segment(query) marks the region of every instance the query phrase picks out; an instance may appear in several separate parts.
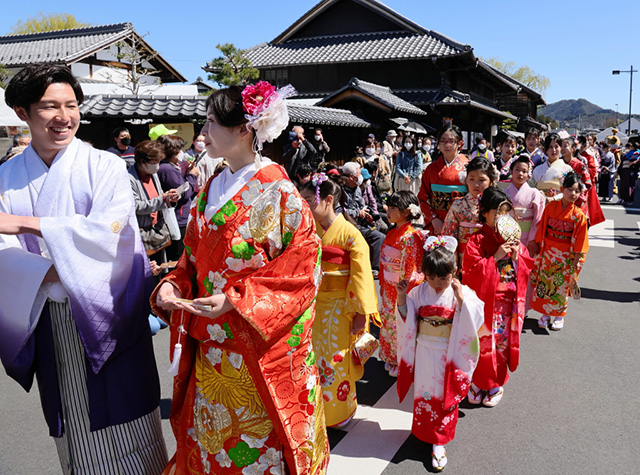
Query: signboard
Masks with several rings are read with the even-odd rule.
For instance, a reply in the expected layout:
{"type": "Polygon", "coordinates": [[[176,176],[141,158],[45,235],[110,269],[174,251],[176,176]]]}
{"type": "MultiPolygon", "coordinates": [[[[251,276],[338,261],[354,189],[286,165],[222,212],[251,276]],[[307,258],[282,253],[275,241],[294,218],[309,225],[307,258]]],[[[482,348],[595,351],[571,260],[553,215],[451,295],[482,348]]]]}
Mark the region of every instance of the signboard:
{"type": "MultiPolygon", "coordinates": [[[[181,137],[185,142],[184,150],[188,150],[191,146],[194,133],[194,127],[193,123],[164,123],[166,128],[172,130],[178,130],[174,135],[181,137]]],[[[149,130],[159,124],[155,123],[148,123],[149,130]]]]}

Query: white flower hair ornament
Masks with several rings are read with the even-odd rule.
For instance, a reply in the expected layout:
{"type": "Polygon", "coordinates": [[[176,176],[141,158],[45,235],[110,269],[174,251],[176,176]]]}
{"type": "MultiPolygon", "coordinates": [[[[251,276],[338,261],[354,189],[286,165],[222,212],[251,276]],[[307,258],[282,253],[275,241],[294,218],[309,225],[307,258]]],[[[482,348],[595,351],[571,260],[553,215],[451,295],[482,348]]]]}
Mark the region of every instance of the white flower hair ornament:
{"type": "Polygon", "coordinates": [[[260,160],[260,155],[264,142],[271,142],[277,138],[287,126],[289,122],[289,116],[287,108],[286,99],[297,94],[295,88],[290,85],[277,89],[266,81],[260,81],[255,85],[248,85],[242,90],[243,108],[247,122],[246,128],[250,131],[255,129],[255,136],[252,148],[256,155],[256,168],[259,168],[260,160]]]}
{"type": "Polygon", "coordinates": [[[422,214],[419,206],[413,203],[411,203],[408,207],[409,212],[410,210],[411,215],[415,217],[414,219],[418,219],[422,214]]]}
{"type": "Polygon", "coordinates": [[[439,247],[443,247],[451,252],[455,253],[458,245],[458,241],[454,237],[450,236],[429,236],[426,240],[423,247],[426,252],[430,252],[439,247]]]}

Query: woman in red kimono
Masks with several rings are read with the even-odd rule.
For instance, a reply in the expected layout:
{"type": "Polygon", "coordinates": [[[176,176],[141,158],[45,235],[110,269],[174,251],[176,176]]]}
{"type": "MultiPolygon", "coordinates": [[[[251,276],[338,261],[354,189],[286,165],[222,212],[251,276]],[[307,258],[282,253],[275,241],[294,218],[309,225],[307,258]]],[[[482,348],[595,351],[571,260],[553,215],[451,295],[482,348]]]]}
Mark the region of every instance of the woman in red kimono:
{"type": "Polygon", "coordinates": [[[507,195],[495,187],[490,187],[484,192],[480,201],[480,217],[484,224],[481,230],[471,236],[467,244],[463,260],[463,273],[466,283],[484,303],[484,323],[478,332],[480,340],[480,356],[468,394],[469,403],[493,407],[499,403],[504,393],[503,386],[508,381],[509,371],[514,372],[519,364],[520,334],[523,327],[528,279],[532,265],[532,261],[525,246],[518,241],[505,241],[494,228],[497,211],[505,205],[512,206],[507,195]],[[483,390],[487,394],[482,397],[483,390]]]}
{"type": "Polygon", "coordinates": [[[328,446],[320,388],[311,336],[314,313],[313,302],[319,286],[321,274],[318,237],[309,207],[300,197],[283,168],[258,154],[262,143],[280,134],[288,120],[277,120],[285,115],[287,88],[277,91],[265,81],[252,86],[216,90],[207,100],[207,121],[203,130],[208,155],[224,157],[230,166],[212,177],[200,193],[192,212],[185,239],[185,250],[175,271],[166,277],[151,297],[158,315],[170,321],[174,350],[172,368],[175,374],[171,421],[178,446],[165,474],[226,474],[257,473],[324,474],[328,463],[328,446]]]}
{"type": "Polygon", "coordinates": [[[587,139],[583,136],[578,136],[580,156],[586,161],[591,179],[592,186],[587,186],[587,210],[586,214],[589,219],[589,226],[593,226],[605,221],[605,219],[597,194],[596,184],[598,179],[598,164],[599,160],[595,157],[594,153],[598,153],[587,147],[587,139]]]}
{"type": "Polygon", "coordinates": [[[465,196],[467,189],[465,184],[467,157],[459,153],[464,143],[459,127],[452,125],[447,125],[438,132],[438,148],[440,152],[440,157],[434,160],[423,173],[418,197],[424,218],[425,229],[434,234],[441,234],[445,218],[454,199],[465,196]]]}

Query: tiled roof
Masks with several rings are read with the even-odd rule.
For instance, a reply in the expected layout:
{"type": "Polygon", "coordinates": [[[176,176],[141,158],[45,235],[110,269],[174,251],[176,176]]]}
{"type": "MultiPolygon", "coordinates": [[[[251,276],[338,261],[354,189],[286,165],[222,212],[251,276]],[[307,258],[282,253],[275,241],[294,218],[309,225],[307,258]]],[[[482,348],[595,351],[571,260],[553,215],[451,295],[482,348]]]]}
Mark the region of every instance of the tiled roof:
{"type": "MultiPolygon", "coordinates": [[[[138,118],[160,118],[164,119],[178,117],[197,119],[204,119],[206,115],[206,96],[154,96],[144,97],[129,95],[95,95],[87,97],[80,108],[83,118],[87,119],[109,117],[138,118]]],[[[359,117],[347,110],[313,106],[293,103],[288,103],[290,120],[294,122],[321,125],[367,128],[374,127],[372,123],[359,117]]]]}
{"type": "Polygon", "coordinates": [[[0,36],[0,63],[8,67],[19,67],[34,63],[64,63],[68,64],[102,49],[126,37],[134,31],[131,23],[116,24],[76,29],[52,31],[32,34],[0,36]]]}
{"type": "Polygon", "coordinates": [[[263,43],[246,50],[246,55],[254,67],[280,67],[305,64],[317,64],[409,59],[421,59],[453,55],[471,51],[470,46],[460,44],[438,33],[432,31],[427,34],[417,34],[404,31],[365,33],[296,39],[277,44],[263,43]]]}
{"type": "Polygon", "coordinates": [[[80,108],[83,118],[114,117],[137,118],[171,118],[175,117],[204,118],[206,114],[206,97],[198,96],[149,96],[117,95],[95,95],[87,97],[80,108]]]}
{"type": "Polygon", "coordinates": [[[362,118],[347,110],[291,103],[288,106],[290,118],[291,122],[307,123],[311,124],[339,126],[343,127],[372,128],[376,126],[372,123],[362,118]]]}
{"type": "Polygon", "coordinates": [[[473,108],[478,109],[503,118],[517,120],[517,118],[509,113],[498,109],[490,105],[484,104],[471,99],[469,95],[455,90],[448,91],[428,89],[423,90],[400,90],[394,91],[395,94],[410,102],[421,104],[427,104],[455,106],[467,105],[473,108]]]}
{"type": "Polygon", "coordinates": [[[185,78],[176,70],[160,55],[151,48],[142,37],[136,33],[131,22],[114,24],[20,35],[12,35],[0,36],[0,63],[9,68],[18,68],[33,64],[51,63],[72,64],[96,53],[116,43],[134,35],[141,45],[155,55],[150,62],[163,73],[161,77],[164,82],[187,82],[185,78]]]}
{"type": "Polygon", "coordinates": [[[332,100],[338,97],[345,91],[349,89],[354,89],[376,100],[397,112],[408,113],[416,115],[426,115],[426,112],[398,96],[393,94],[391,88],[360,80],[357,78],[352,78],[346,86],[331,94],[319,102],[318,105],[331,104],[332,100]]]}

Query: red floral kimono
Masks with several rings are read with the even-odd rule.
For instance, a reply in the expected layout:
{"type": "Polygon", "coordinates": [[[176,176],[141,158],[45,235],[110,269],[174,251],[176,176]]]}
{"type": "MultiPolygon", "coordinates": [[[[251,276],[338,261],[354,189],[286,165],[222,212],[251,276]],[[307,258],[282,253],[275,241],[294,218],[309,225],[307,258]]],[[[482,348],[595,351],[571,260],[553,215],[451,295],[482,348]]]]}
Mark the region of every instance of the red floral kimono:
{"type": "MultiPolygon", "coordinates": [[[[218,174],[204,187],[192,209],[185,239],[185,250],[175,271],[166,277],[188,299],[224,293],[235,309],[213,320],[177,311],[171,314],[172,347],[178,341],[184,346],[174,386],[171,421],[178,449],[165,474],[224,474],[257,473],[324,474],[328,463],[328,448],[321,392],[311,337],[314,314],[313,302],[321,279],[319,243],[311,213],[280,165],[268,164],[259,170],[221,207],[208,207],[208,194],[213,181],[224,173],[233,181],[235,177],[227,171],[218,174]],[[210,219],[205,219],[205,211],[217,210],[210,219]]],[[[157,306],[158,315],[167,316],[157,306]]],[[[155,292],[150,301],[155,304],[155,292]]]]}
{"type": "Polygon", "coordinates": [[[382,246],[379,278],[381,302],[382,302],[380,314],[382,324],[379,341],[380,345],[379,356],[384,362],[394,366],[398,366],[396,314],[397,291],[395,285],[401,280],[405,279],[409,281],[409,290],[421,283],[424,279],[421,270],[421,266],[423,251],[422,247],[424,240],[422,233],[414,228],[412,223],[408,221],[388,231],[382,246]]]}
{"type": "Polygon", "coordinates": [[[533,263],[525,246],[520,244],[517,264],[508,259],[503,259],[497,263],[493,257],[499,247],[504,241],[486,222],[482,229],[470,237],[463,260],[463,274],[465,284],[475,291],[484,304],[484,323],[477,333],[480,339],[480,357],[473,376],[473,381],[480,389],[487,390],[502,386],[508,381],[508,373],[516,370],[519,362],[520,344],[520,335],[524,321],[526,295],[529,276],[533,263]]]}
{"type": "Polygon", "coordinates": [[[588,189],[586,195],[587,205],[585,211],[589,219],[589,225],[592,226],[596,225],[605,221],[605,217],[599,201],[596,188],[597,172],[597,167],[596,158],[591,154],[586,151],[581,154],[587,160],[590,179],[590,185],[585,184],[588,189]]]}
{"type": "Polygon", "coordinates": [[[433,231],[432,221],[437,218],[444,221],[451,204],[455,198],[462,197],[468,192],[465,184],[466,174],[466,166],[469,161],[466,156],[460,154],[448,165],[442,156],[426,168],[422,175],[420,190],[418,196],[425,223],[425,229],[433,231]]]}

